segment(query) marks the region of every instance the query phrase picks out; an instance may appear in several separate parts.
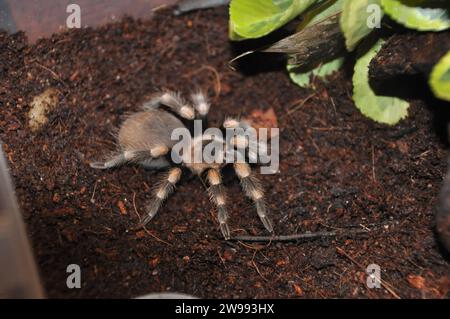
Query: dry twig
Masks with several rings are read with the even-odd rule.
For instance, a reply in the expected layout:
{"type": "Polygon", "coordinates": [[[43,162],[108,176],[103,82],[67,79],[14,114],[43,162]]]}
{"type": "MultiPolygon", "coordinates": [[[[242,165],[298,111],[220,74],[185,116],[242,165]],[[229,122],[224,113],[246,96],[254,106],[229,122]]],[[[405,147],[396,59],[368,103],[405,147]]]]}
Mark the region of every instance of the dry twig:
{"type": "Polygon", "coordinates": [[[313,240],[323,238],[347,237],[351,237],[357,235],[370,233],[366,230],[360,229],[362,230],[358,230],[346,232],[338,231],[324,232],[306,233],[289,235],[273,236],[237,236],[230,239],[237,241],[252,242],[293,242],[303,240],[313,240]]]}

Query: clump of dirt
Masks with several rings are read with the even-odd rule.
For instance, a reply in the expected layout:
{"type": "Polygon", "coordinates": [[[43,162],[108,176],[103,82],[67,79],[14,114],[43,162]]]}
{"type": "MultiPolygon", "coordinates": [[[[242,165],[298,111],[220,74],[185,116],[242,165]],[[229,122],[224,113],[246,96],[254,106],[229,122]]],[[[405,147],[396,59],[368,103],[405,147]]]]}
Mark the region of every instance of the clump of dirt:
{"type": "Polygon", "coordinates": [[[409,32],[401,34],[397,34],[390,37],[377,56],[371,63],[371,68],[370,72],[372,78],[381,79],[388,79],[400,75],[411,75],[424,74],[428,76],[434,66],[450,49],[450,31],[444,32],[425,32],[421,33],[413,32],[409,32]]]}
{"type": "MultiPolygon", "coordinates": [[[[152,292],[178,291],[201,297],[286,298],[309,297],[327,298],[338,297],[448,297],[449,266],[438,246],[433,229],[433,214],[446,164],[445,146],[436,134],[433,105],[413,100],[408,119],[394,127],[378,125],[363,117],[352,104],[350,76],[344,72],[335,75],[326,83],[315,81],[313,89],[300,89],[290,82],[284,70],[260,66],[266,72],[254,72],[248,76],[230,70],[227,63],[236,53],[227,40],[227,10],[221,8],[198,12],[175,18],[167,11],[159,12],[150,22],[130,19],[96,29],[73,30],[28,45],[24,34],[0,35],[0,137],[9,161],[19,200],[49,297],[134,297],[152,292]],[[202,182],[197,177],[185,177],[174,194],[145,231],[136,227],[159,173],[130,166],[108,171],[92,170],[87,163],[114,149],[114,140],[110,133],[120,124],[125,114],[135,111],[146,96],[161,88],[181,90],[185,94],[198,87],[207,89],[212,97],[210,126],[219,126],[226,116],[249,116],[257,110],[265,113],[273,108],[280,130],[280,174],[261,176],[277,234],[286,234],[367,227],[374,230],[364,236],[290,243],[247,244],[223,240],[202,182]],[[59,105],[48,113],[48,122],[34,133],[28,125],[28,113],[33,99],[50,87],[60,91],[59,105]],[[382,271],[383,289],[369,289],[366,285],[366,266],[378,263],[382,271]],[[77,263],[82,268],[82,289],[66,288],[66,266],[77,263]]],[[[225,170],[225,182],[229,198],[230,224],[233,235],[266,234],[252,205],[244,196],[231,170],[225,170]]]]}

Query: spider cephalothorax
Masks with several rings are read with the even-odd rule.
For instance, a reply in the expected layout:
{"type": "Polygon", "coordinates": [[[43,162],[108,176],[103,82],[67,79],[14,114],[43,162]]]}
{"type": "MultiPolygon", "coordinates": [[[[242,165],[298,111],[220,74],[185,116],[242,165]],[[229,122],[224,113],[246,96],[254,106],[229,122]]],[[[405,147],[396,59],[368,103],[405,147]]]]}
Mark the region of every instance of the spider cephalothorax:
{"type": "MultiPolygon", "coordinates": [[[[197,112],[200,118],[204,119],[209,111],[210,105],[205,95],[200,92],[191,95],[193,107],[182,98],[180,94],[168,91],[156,95],[142,106],[142,110],[129,116],[120,127],[118,135],[118,143],[120,147],[120,152],[104,162],[94,162],[89,165],[95,169],[107,169],[130,163],[136,163],[150,169],[161,169],[170,167],[167,173],[154,190],[152,201],[147,205],[147,216],[142,220],[143,225],[147,224],[156,214],[164,201],[174,190],[176,183],[180,180],[182,172],[180,164],[199,176],[205,174],[209,185],[208,192],[211,200],[217,208],[217,216],[224,239],[230,239],[230,231],[227,223],[228,217],[226,206],[226,195],[222,183],[221,170],[227,163],[223,160],[213,162],[193,160],[193,153],[180,154],[178,166],[170,156],[172,148],[179,142],[172,139],[172,133],[178,129],[187,129],[179,117],[185,120],[194,120],[197,112]],[[168,110],[160,107],[165,106],[168,110]]],[[[257,212],[266,229],[271,232],[273,231],[272,223],[267,215],[267,210],[264,200],[264,193],[260,182],[253,174],[249,165],[243,161],[233,162],[235,171],[241,182],[242,187],[246,195],[254,201],[257,212]]],[[[247,147],[249,142],[237,135],[229,143],[217,137],[206,134],[190,139],[188,149],[193,149],[200,144],[202,148],[210,143],[219,143],[221,151],[227,155],[231,148],[240,146],[247,147]]],[[[247,128],[249,124],[232,119],[227,119],[223,126],[228,129],[247,128]]]]}

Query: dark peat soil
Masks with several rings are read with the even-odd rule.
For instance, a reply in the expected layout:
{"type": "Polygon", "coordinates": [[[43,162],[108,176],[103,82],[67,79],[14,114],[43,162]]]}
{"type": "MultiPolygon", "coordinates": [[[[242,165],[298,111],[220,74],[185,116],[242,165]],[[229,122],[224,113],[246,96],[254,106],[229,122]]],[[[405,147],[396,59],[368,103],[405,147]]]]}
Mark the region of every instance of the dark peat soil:
{"type": "MultiPolygon", "coordinates": [[[[29,46],[24,34],[0,35],[0,137],[7,155],[17,193],[48,296],[54,298],[85,297],[134,297],[153,292],[182,292],[200,297],[287,298],[436,298],[449,297],[449,263],[434,235],[434,212],[446,164],[446,146],[437,127],[445,121],[437,105],[416,99],[411,101],[410,116],[395,127],[380,126],[363,117],[351,101],[351,72],[343,71],[331,77],[326,84],[315,80],[314,89],[301,89],[291,83],[284,69],[270,66],[271,55],[259,60],[261,72],[233,72],[227,62],[238,53],[228,42],[226,8],[198,12],[175,18],[167,11],[158,12],[151,21],[136,21],[130,18],[95,29],[83,29],[58,34],[29,46]],[[218,127],[227,115],[251,117],[254,111],[274,108],[280,130],[280,174],[261,176],[277,235],[340,229],[344,232],[365,227],[371,230],[367,235],[289,243],[274,242],[257,244],[223,241],[203,184],[198,177],[185,176],[174,194],[145,231],[136,227],[159,173],[131,166],[108,171],[95,171],[87,164],[114,149],[114,140],[110,133],[119,126],[125,114],[135,111],[148,95],[162,88],[181,90],[185,94],[198,87],[208,90],[213,99],[209,125],[218,127]],[[58,106],[49,113],[49,122],[36,132],[28,125],[28,113],[34,97],[51,87],[58,90],[58,106]],[[366,288],[366,266],[377,263],[382,269],[383,289],[366,288]],[[79,263],[82,270],[82,289],[66,288],[66,266],[79,263]]],[[[245,198],[231,169],[226,169],[224,180],[228,193],[232,235],[266,235],[252,204],[245,198]]]]}

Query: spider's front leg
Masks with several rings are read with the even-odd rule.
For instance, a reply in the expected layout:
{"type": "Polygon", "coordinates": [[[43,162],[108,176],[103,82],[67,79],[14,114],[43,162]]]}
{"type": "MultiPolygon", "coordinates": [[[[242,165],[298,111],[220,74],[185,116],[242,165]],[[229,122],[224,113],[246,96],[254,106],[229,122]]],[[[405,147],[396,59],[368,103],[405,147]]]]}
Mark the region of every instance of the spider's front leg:
{"type": "Polygon", "coordinates": [[[153,198],[148,206],[147,211],[147,216],[141,221],[144,226],[154,218],[158,211],[161,207],[163,203],[167,198],[175,189],[176,184],[177,184],[181,177],[182,172],[180,168],[176,167],[169,170],[162,180],[153,191],[153,198]]]}
{"type": "Polygon", "coordinates": [[[108,160],[104,162],[91,162],[90,166],[95,169],[108,169],[124,165],[128,163],[137,163],[142,162],[147,160],[159,158],[167,154],[169,150],[166,146],[162,145],[163,146],[157,146],[153,148],[148,151],[125,151],[119,154],[114,156],[108,160]]]}
{"type": "Polygon", "coordinates": [[[211,200],[217,208],[217,218],[219,222],[220,228],[223,235],[226,240],[229,240],[231,236],[230,233],[229,227],[227,223],[228,219],[228,213],[225,205],[226,203],[226,195],[222,184],[222,180],[219,169],[209,169],[207,175],[207,179],[210,186],[208,190],[209,195],[211,200]]]}
{"type": "Polygon", "coordinates": [[[266,205],[264,201],[264,192],[260,182],[257,178],[252,172],[250,166],[246,163],[235,163],[234,166],[235,171],[241,182],[241,185],[247,197],[251,198],[255,203],[258,215],[265,227],[269,232],[273,232],[273,228],[272,223],[270,219],[267,215],[267,209],[266,205]]]}
{"type": "Polygon", "coordinates": [[[245,121],[240,121],[234,118],[229,117],[224,121],[223,126],[226,129],[233,129],[235,134],[234,138],[231,141],[231,145],[239,150],[243,151],[248,150],[248,156],[252,164],[253,163],[258,163],[263,157],[267,157],[268,148],[267,143],[259,140],[257,132],[250,124],[245,121]]]}

